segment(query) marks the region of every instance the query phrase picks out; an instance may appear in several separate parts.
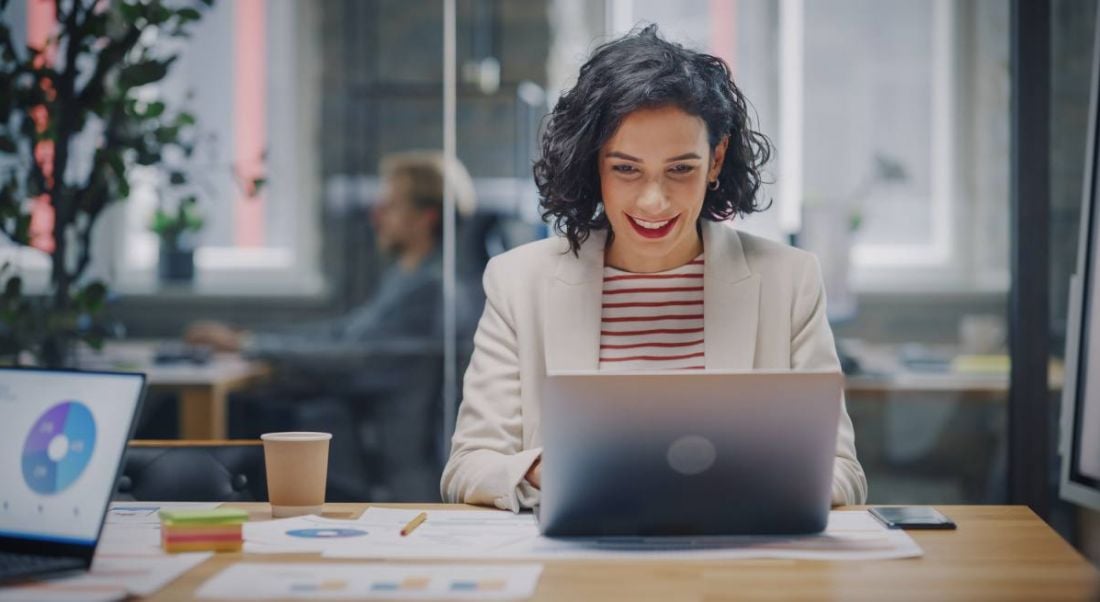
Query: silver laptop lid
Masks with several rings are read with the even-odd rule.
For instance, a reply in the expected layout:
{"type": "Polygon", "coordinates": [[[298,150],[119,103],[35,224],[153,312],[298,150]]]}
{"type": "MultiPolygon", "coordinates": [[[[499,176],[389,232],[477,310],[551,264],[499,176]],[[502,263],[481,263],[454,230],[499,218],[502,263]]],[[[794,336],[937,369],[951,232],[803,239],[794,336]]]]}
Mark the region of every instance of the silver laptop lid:
{"type": "Polygon", "coordinates": [[[103,373],[0,368],[0,484],[0,545],[7,548],[21,541],[34,540],[36,552],[55,544],[71,552],[75,549],[94,549],[143,393],[144,374],[103,373]]]}
{"type": "Polygon", "coordinates": [[[542,399],[543,458],[540,527],[548,535],[752,534],[820,532],[826,525],[829,507],[838,422],[842,396],[843,375],[832,372],[676,372],[647,373],[597,372],[556,374],[547,378],[542,399]]]}

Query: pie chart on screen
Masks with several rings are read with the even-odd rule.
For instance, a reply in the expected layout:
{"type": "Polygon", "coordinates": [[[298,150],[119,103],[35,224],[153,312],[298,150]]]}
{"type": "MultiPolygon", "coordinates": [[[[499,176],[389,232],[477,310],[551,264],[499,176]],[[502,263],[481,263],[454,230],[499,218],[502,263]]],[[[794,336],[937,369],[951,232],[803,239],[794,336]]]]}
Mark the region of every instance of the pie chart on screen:
{"type": "Polygon", "coordinates": [[[96,434],[94,417],[86,405],[78,401],[71,400],[59,403],[51,407],[38,418],[29,431],[22,450],[22,471],[24,480],[29,488],[39,494],[50,495],[62,492],[74,483],[87,467],[94,449],[96,434]]]}

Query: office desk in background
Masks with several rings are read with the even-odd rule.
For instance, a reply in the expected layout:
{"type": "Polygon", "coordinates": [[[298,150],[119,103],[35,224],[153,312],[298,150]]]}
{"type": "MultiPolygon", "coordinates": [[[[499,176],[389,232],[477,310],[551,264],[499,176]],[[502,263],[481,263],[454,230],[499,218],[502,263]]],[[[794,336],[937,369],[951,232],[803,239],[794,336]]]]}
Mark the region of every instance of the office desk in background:
{"type": "MultiPolygon", "coordinates": [[[[867,562],[851,561],[832,562],[779,560],[713,561],[547,561],[533,601],[605,600],[715,600],[719,599],[820,600],[1096,600],[1100,592],[1100,573],[1025,506],[937,506],[959,524],[956,531],[910,532],[926,554],[921,558],[867,562]]],[[[287,562],[332,563],[348,561],[323,559],[317,555],[246,555],[235,553],[216,555],[160,591],[152,600],[192,599],[200,584],[237,562],[287,562]]],[[[368,504],[327,504],[324,516],[341,519],[355,519],[368,504]]],[[[252,521],[271,518],[267,504],[226,504],[249,510],[252,521]]],[[[438,504],[381,504],[390,507],[426,509],[477,509],[469,506],[438,504]]]]}
{"type": "MultiPolygon", "coordinates": [[[[209,363],[202,365],[177,364],[157,365],[153,361],[159,341],[109,342],[102,354],[84,349],[79,356],[80,366],[85,369],[130,370],[147,372],[150,391],[176,393],[180,399],[179,415],[181,439],[224,439],[227,434],[228,409],[226,403],[229,393],[254,385],[270,375],[270,368],[263,362],[247,360],[236,354],[216,354],[209,363]]],[[[910,370],[901,365],[897,359],[897,346],[867,345],[860,349],[857,356],[866,372],[847,376],[845,390],[849,398],[887,399],[917,395],[942,396],[947,395],[970,401],[1002,402],[1006,399],[1009,383],[1007,374],[966,374],[910,370]]],[[[1061,370],[1057,365],[1051,372],[1051,391],[1055,392],[1061,388],[1061,370]]]]}
{"type": "MultiPolygon", "coordinates": [[[[944,369],[918,369],[905,365],[900,356],[901,345],[854,343],[850,339],[844,347],[861,366],[860,372],[846,376],[845,390],[848,397],[884,400],[901,397],[910,400],[923,397],[931,399],[949,396],[963,401],[1002,402],[1007,400],[1010,383],[1007,361],[988,370],[948,367],[944,369]]],[[[1062,387],[1064,371],[1061,361],[1052,361],[1049,371],[1049,390],[1055,400],[1062,387]]],[[[952,357],[951,346],[926,346],[933,351],[952,357]]],[[[992,356],[963,356],[963,360],[993,359],[992,356]]],[[[964,364],[976,364],[981,368],[982,361],[962,362],[964,364]]]]}
{"type": "Polygon", "coordinates": [[[229,393],[251,386],[261,381],[271,373],[266,363],[246,359],[235,353],[216,353],[204,364],[177,363],[169,364],[156,364],[154,360],[159,341],[108,342],[101,353],[85,349],[78,354],[78,364],[82,369],[135,371],[146,373],[150,393],[164,392],[179,395],[180,439],[225,439],[227,435],[227,401],[229,393]]]}

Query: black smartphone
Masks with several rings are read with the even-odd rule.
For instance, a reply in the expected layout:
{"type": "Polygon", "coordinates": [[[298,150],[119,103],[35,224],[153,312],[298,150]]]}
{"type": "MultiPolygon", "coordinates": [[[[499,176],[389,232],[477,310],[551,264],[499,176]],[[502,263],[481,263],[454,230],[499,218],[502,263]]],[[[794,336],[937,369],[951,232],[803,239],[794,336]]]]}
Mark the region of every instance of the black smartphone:
{"type": "Polygon", "coordinates": [[[956,524],[949,518],[934,508],[926,506],[904,506],[902,507],[872,507],[869,511],[874,517],[890,528],[913,529],[956,529],[956,524]]]}

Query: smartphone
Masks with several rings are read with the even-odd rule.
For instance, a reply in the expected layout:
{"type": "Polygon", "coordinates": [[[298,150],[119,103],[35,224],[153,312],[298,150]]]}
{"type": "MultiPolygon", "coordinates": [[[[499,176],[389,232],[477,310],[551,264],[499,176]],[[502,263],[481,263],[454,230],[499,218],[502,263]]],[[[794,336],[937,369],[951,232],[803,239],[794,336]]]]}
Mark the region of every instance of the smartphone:
{"type": "Polygon", "coordinates": [[[949,518],[932,507],[924,506],[904,506],[902,507],[872,507],[869,511],[874,517],[890,528],[913,529],[956,529],[956,524],[949,518]]]}

